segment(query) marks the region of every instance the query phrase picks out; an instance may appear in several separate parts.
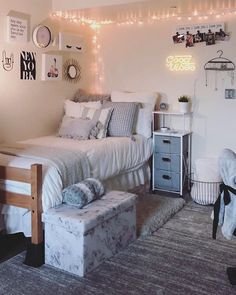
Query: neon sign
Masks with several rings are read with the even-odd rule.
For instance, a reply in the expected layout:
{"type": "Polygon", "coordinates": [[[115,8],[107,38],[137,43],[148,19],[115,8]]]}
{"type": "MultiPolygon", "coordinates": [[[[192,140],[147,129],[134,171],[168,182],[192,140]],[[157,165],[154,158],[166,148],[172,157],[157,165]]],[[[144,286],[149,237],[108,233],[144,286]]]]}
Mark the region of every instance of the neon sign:
{"type": "Polygon", "coordinates": [[[166,64],[168,68],[172,71],[195,71],[196,67],[195,63],[192,59],[192,56],[190,55],[178,55],[174,56],[171,56],[167,57],[166,64]]]}

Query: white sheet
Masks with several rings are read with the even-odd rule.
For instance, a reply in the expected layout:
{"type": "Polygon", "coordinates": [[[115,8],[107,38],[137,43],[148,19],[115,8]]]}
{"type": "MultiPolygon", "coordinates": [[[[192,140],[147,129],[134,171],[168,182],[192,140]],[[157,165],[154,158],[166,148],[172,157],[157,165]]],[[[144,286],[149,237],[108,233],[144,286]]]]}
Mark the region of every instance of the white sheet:
{"type": "MultiPolygon", "coordinates": [[[[65,139],[54,136],[49,136],[23,141],[23,143],[44,146],[61,148],[69,150],[80,150],[87,156],[89,163],[91,172],[91,176],[99,179],[102,181],[133,171],[141,167],[150,157],[152,153],[152,140],[139,135],[135,135],[135,142],[129,138],[125,138],[109,137],[104,139],[96,140],[77,141],[72,139],[65,139]]],[[[43,205],[44,212],[50,208],[60,203],[61,203],[61,192],[62,186],[60,181],[53,174],[49,174],[47,189],[45,192],[45,184],[43,187],[43,205]]],[[[5,227],[9,233],[13,233],[23,231],[29,235],[29,229],[24,230],[25,221],[14,222],[13,218],[21,219],[26,216],[27,210],[20,208],[16,208],[8,205],[3,211],[5,215],[5,227]]],[[[35,163],[35,160],[31,159],[25,159],[4,155],[0,155],[0,164],[16,167],[29,168],[31,164],[35,163]]],[[[23,193],[29,193],[29,186],[24,185],[19,187],[14,185],[10,190],[23,193]]]]}
{"type": "Polygon", "coordinates": [[[127,137],[110,137],[98,140],[80,140],[66,139],[54,136],[48,136],[24,141],[23,143],[30,144],[61,148],[69,150],[79,150],[83,152],[87,155],[91,171],[91,176],[99,179],[102,181],[141,166],[149,159],[152,153],[152,140],[139,135],[135,135],[135,141],[127,137]]]}

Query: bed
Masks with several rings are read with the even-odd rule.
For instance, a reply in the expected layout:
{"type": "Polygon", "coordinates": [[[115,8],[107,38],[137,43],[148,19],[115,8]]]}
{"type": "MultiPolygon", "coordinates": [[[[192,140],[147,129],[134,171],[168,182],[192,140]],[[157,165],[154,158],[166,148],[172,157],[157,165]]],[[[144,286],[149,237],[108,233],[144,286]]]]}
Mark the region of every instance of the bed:
{"type": "Polygon", "coordinates": [[[41,213],[46,211],[50,208],[62,203],[62,189],[69,185],[80,181],[88,177],[93,177],[101,180],[107,190],[112,189],[127,190],[139,185],[147,183],[150,179],[150,171],[148,162],[152,154],[152,139],[139,134],[130,136],[120,137],[115,136],[97,139],[83,140],[77,140],[59,137],[55,135],[26,140],[13,145],[5,145],[0,147],[0,168],[1,190],[0,201],[1,205],[0,226],[0,230],[4,229],[9,233],[23,232],[26,237],[31,237],[31,244],[27,252],[26,260],[26,264],[34,266],[38,266],[42,264],[43,258],[42,254],[43,240],[43,234],[41,220],[41,213]]]}

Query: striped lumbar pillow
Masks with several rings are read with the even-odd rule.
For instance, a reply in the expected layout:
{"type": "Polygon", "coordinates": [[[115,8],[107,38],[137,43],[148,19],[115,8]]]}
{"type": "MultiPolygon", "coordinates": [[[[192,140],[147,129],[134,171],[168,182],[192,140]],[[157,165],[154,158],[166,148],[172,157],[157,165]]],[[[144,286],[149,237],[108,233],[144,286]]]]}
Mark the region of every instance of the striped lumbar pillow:
{"type": "Polygon", "coordinates": [[[83,118],[89,119],[95,122],[97,122],[97,125],[96,125],[99,130],[97,131],[96,138],[98,139],[105,138],[107,134],[108,125],[110,120],[113,109],[114,108],[106,108],[100,109],[98,110],[93,108],[89,108],[85,107],[83,110],[82,117],[83,118]]]}
{"type": "Polygon", "coordinates": [[[84,206],[97,199],[104,195],[105,191],[103,186],[101,182],[99,180],[92,178],[87,178],[85,180],[73,185],[69,186],[62,191],[63,201],[63,203],[67,203],[66,204],[75,206],[79,208],[83,208],[84,206]]]}

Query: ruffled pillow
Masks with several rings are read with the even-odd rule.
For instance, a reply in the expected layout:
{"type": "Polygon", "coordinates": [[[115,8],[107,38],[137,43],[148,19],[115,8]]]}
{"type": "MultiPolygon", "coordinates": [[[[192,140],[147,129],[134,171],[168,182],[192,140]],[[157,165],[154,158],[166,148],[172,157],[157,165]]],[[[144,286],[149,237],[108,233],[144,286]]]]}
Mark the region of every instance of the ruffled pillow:
{"type": "Polygon", "coordinates": [[[73,185],[69,186],[62,191],[63,201],[63,203],[67,203],[66,204],[75,206],[79,208],[82,208],[93,201],[103,196],[105,192],[104,187],[101,182],[97,179],[93,178],[87,178],[85,180],[73,185]]]}

